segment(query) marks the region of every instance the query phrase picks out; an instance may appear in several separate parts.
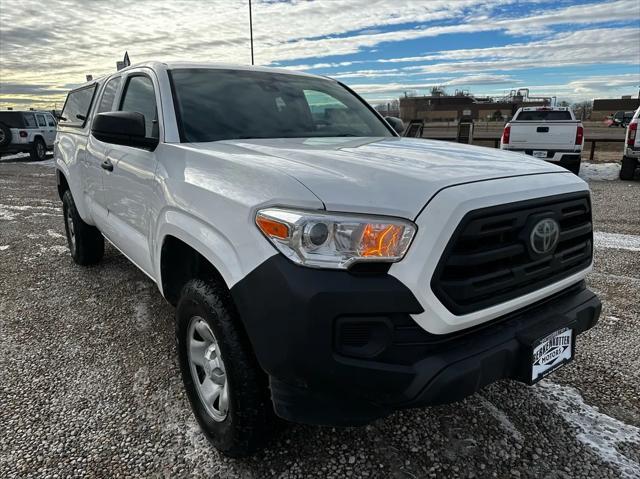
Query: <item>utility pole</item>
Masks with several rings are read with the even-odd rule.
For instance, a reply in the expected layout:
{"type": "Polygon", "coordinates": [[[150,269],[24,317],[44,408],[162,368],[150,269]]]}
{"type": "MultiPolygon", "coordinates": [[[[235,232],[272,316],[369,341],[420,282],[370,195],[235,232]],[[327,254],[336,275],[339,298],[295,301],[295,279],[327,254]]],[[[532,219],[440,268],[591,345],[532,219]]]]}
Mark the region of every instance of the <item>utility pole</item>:
{"type": "Polygon", "coordinates": [[[249,13],[250,33],[251,57],[251,64],[254,65],[254,55],[253,38],[252,17],[252,4],[251,0],[249,0],[249,13]]]}

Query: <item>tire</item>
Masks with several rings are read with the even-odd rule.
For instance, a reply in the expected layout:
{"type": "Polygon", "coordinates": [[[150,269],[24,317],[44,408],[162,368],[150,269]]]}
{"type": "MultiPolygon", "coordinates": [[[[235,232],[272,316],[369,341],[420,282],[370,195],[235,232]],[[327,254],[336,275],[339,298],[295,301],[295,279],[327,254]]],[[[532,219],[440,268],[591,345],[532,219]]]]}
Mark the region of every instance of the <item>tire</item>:
{"type": "Polygon", "coordinates": [[[245,457],[259,450],[274,434],[277,423],[270,398],[266,374],[259,367],[226,288],[212,282],[196,279],[188,282],[182,290],[176,313],[176,339],[182,379],[193,411],[200,426],[211,444],[223,454],[232,457],[245,457]],[[208,356],[197,353],[202,351],[209,351],[208,356]],[[202,398],[208,395],[211,399],[207,402],[202,398]],[[215,353],[219,348],[220,354],[215,353]]]}
{"type": "Polygon", "coordinates": [[[34,140],[30,155],[31,159],[35,161],[43,161],[46,157],[46,151],[47,151],[45,142],[39,137],[34,140]]]}
{"type": "Polygon", "coordinates": [[[619,174],[620,180],[634,180],[635,171],[638,165],[638,160],[630,157],[624,156],[621,163],[621,169],[619,174]]]}
{"type": "Polygon", "coordinates": [[[11,143],[11,141],[12,137],[10,128],[5,125],[4,123],[0,123],[0,147],[5,146],[11,143]]]}
{"type": "Polygon", "coordinates": [[[72,257],[77,264],[85,266],[96,264],[101,260],[104,254],[104,238],[97,228],[84,222],[78,213],[72,196],[70,190],[66,190],[63,196],[63,212],[68,246],[72,257]]]}
{"type": "Polygon", "coordinates": [[[580,168],[581,164],[581,162],[576,162],[574,163],[570,163],[566,165],[564,165],[566,169],[575,174],[575,175],[579,175],[580,168]]]}

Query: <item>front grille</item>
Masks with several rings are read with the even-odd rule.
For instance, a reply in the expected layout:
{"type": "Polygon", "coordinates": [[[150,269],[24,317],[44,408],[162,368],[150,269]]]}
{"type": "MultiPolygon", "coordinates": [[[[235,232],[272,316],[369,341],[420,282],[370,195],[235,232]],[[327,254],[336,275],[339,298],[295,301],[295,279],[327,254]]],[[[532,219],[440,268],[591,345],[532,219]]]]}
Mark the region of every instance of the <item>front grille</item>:
{"type": "Polygon", "coordinates": [[[440,301],[454,314],[465,314],[492,306],[526,294],[563,279],[589,266],[592,259],[592,240],[591,205],[588,193],[567,194],[475,210],[465,215],[445,249],[431,280],[431,288],[440,301]],[[560,224],[560,233],[558,243],[554,250],[546,255],[539,255],[532,251],[529,242],[532,225],[544,218],[553,218],[560,224]]]}

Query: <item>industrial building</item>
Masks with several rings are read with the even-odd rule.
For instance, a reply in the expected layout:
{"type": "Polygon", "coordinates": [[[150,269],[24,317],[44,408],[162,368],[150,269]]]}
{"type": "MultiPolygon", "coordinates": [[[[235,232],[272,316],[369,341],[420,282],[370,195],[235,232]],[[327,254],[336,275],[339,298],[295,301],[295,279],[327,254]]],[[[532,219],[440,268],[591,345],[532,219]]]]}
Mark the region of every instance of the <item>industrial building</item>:
{"type": "Polygon", "coordinates": [[[523,106],[543,106],[553,104],[555,98],[547,97],[531,97],[528,89],[513,90],[502,98],[478,97],[474,96],[465,91],[458,91],[453,95],[447,95],[435,88],[431,96],[413,96],[400,99],[400,116],[404,121],[421,120],[428,122],[454,121],[465,115],[471,115],[474,120],[494,120],[501,121],[511,118],[517,109],[523,106]]]}

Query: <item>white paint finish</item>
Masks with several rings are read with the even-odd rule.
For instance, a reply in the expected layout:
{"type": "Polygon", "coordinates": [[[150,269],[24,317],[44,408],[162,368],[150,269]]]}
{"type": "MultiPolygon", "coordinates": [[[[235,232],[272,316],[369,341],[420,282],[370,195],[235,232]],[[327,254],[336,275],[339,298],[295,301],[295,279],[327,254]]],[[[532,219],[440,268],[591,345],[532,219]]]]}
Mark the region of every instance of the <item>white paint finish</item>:
{"type": "Polygon", "coordinates": [[[415,319],[430,332],[443,333],[468,327],[510,312],[552,293],[583,277],[582,273],[510,302],[462,317],[454,317],[435,299],[428,286],[431,272],[458,221],[470,209],[587,188],[583,181],[559,167],[514,153],[446,142],[401,138],[323,138],[219,141],[199,144],[179,144],[177,127],[166,70],[178,64],[151,63],[118,72],[125,76],[138,71],[151,72],[159,110],[160,144],[154,152],[102,144],[89,134],[97,99],[84,129],[61,128],[55,163],[68,179],[80,214],[88,222],[99,226],[107,238],[161,287],[160,256],[166,235],[176,236],[196,249],[219,270],[229,287],[236,283],[277,252],[254,226],[255,211],[267,205],[355,213],[387,214],[414,220],[428,201],[435,198],[418,219],[419,233],[405,260],[392,266],[391,273],[412,289],[426,310],[415,319]],[[113,174],[98,167],[107,155],[112,155],[113,174]]]}
{"type": "Polygon", "coordinates": [[[591,268],[517,298],[469,314],[457,316],[450,312],[437,298],[430,287],[431,278],[443,252],[456,227],[467,212],[476,209],[541,197],[586,190],[588,185],[572,174],[550,174],[501,179],[456,186],[445,189],[432,200],[417,219],[418,231],[411,247],[403,260],[391,266],[389,273],[397,278],[410,288],[424,309],[423,313],[411,317],[426,330],[434,334],[445,334],[477,325],[524,307],[555,293],[583,279],[591,268]]]}
{"type": "Polygon", "coordinates": [[[557,384],[544,379],[535,388],[538,397],[561,415],[566,422],[578,431],[576,438],[598,455],[602,460],[611,464],[618,470],[621,478],[628,479],[635,479],[640,477],[640,463],[622,454],[616,446],[622,443],[629,443],[640,447],[640,428],[625,423],[602,413],[596,408],[585,403],[579,392],[574,388],[557,384]]]}
{"type": "Polygon", "coordinates": [[[197,150],[188,145],[164,145],[158,148],[159,162],[156,176],[164,205],[153,228],[156,271],[159,271],[160,252],[165,236],[175,236],[193,246],[217,268],[230,288],[269,257],[277,253],[275,249],[262,235],[254,224],[255,211],[260,208],[269,205],[294,206],[305,209],[316,210],[324,208],[322,202],[307,188],[294,178],[264,163],[258,154],[244,155],[240,158],[223,148],[216,154],[197,150]]]}
{"type": "Polygon", "coordinates": [[[568,173],[564,169],[520,154],[506,153],[499,150],[442,141],[392,137],[388,138],[305,138],[224,141],[193,145],[194,149],[214,156],[222,154],[233,157],[239,163],[248,164],[253,161],[295,177],[317,195],[325,203],[327,211],[381,214],[413,219],[429,199],[441,189],[456,184],[506,177],[540,173],[568,173]]]}
{"type": "Polygon", "coordinates": [[[594,244],[596,248],[602,248],[623,249],[631,251],[640,251],[640,235],[633,235],[602,232],[594,232],[594,244]]]}
{"type": "Polygon", "coordinates": [[[632,119],[626,129],[625,138],[625,143],[624,141],[625,148],[624,152],[626,156],[640,159],[640,131],[638,131],[638,125],[640,122],[640,107],[638,107],[634,114],[632,119]],[[631,129],[631,124],[634,124],[635,132],[635,137],[633,141],[630,141],[631,129]]]}
{"type": "MultiPolygon", "coordinates": [[[[499,148],[507,150],[511,149],[550,150],[570,150],[574,152],[581,152],[584,144],[584,134],[581,144],[575,145],[577,128],[583,124],[576,119],[572,109],[562,107],[544,108],[548,110],[569,112],[571,120],[549,121],[534,121],[518,120],[522,111],[535,111],[540,107],[526,107],[518,109],[513,118],[506,126],[510,127],[510,140],[508,144],[501,143],[499,148]],[[540,127],[547,128],[545,132],[538,131],[540,127]]],[[[556,154],[552,161],[559,161],[562,154],[556,154]]]]}

